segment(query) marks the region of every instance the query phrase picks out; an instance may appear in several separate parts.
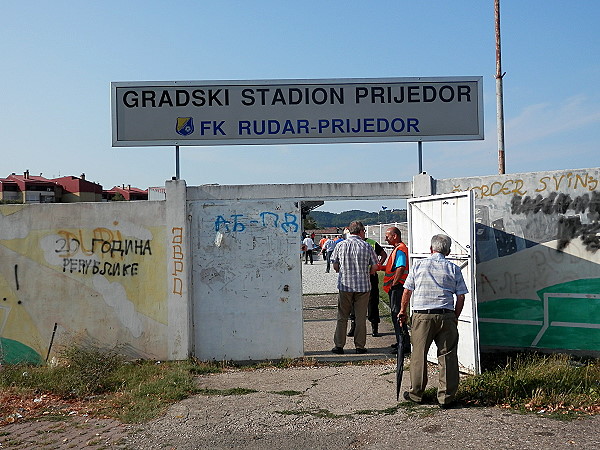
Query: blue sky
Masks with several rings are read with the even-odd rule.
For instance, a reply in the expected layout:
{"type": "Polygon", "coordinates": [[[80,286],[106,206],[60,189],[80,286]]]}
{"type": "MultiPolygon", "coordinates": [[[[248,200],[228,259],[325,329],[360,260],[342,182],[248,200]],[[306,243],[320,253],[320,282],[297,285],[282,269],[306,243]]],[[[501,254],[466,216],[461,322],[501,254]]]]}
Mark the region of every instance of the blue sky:
{"type": "MultiPolygon", "coordinates": [[[[113,148],[111,144],[110,83],[114,81],[157,81],[482,76],[484,89],[485,141],[424,143],[423,169],[436,178],[497,174],[498,170],[496,126],[494,0],[428,1],[218,1],[45,1],[21,0],[0,5],[0,53],[2,57],[0,108],[0,177],[29,169],[32,174],[50,177],[85,174],[106,187],[125,183],[143,188],[162,185],[176,173],[173,147],[113,148]]],[[[600,17],[600,2],[589,0],[501,0],[503,49],[506,173],[597,167],[600,136],[600,38],[597,28],[600,17]]],[[[212,184],[409,181],[418,170],[417,143],[378,143],[247,146],[181,147],[181,176],[189,185],[212,184]]],[[[336,212],[348,209],[379,210],[379,202],[366,203],[328,202],[320,209],[336,212]]],[[[400,207],[404,203],[385,202],[388,207],[400,207]]]]}

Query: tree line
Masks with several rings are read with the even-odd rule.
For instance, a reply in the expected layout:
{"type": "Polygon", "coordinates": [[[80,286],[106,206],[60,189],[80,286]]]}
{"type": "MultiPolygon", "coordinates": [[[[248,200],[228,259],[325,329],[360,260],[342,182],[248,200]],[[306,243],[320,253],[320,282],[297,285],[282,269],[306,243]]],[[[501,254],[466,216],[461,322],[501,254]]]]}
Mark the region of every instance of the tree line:
{"type": "Polygon", "coordinates": [[[312,211],[307,218],[306,223],[316,229],[332,227],[346,227],[351,221],[359,221],[366,225],[372,225],[382,223],[403,222],[407,222],[407,210],[384,210],[377,212],[369,212],[358,210],[347,211],[340,213],[334,213],[323,211],[312,211]]]}

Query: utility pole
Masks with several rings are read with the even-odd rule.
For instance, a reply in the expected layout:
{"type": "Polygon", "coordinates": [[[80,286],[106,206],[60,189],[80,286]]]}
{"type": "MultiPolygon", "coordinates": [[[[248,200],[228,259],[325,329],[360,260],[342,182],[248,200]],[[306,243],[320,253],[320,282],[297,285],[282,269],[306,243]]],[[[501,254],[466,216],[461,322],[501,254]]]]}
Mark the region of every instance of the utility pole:
{"type": "Polygon", "coordinates": [[[505,174],[505,160],[504,137],[504,123],[503,100],[503,78],[505,74],[502,72],[501,59],[501,45],[500,22],[500,0],[494,0],[495,14],[496,57],[496,87],[497,109],[497,124],[498,146],[498,168],[499,174],[505,174]]]}

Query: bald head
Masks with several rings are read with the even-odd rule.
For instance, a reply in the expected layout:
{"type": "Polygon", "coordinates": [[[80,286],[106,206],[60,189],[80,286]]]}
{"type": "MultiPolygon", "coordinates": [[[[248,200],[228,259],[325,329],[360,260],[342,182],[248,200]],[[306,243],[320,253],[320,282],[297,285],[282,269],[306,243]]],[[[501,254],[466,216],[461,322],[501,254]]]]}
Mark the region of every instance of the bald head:
{"type": "Polygon", "coordinates": [[[385,239],[390,245],[395,246],[401,242],[401,233],[400,231],[397,227],[393,226],[395,227],[390,227],[386,229],[385,235],[385,239]]]}

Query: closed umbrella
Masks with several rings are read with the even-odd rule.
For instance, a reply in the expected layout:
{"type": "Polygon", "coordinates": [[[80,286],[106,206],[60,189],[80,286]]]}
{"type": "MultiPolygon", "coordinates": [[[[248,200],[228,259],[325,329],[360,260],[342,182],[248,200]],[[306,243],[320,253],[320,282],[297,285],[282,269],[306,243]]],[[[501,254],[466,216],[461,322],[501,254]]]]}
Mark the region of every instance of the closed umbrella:
{"type": "Polygon", "coordinates": [[[401,388],[402,378],[404,359],[404,333],[400,332],[399,336],[399,340],[397,350],[397,356],[396,379],[396,387],[397,401],[399,400],[399,396],[401,388]]]}

